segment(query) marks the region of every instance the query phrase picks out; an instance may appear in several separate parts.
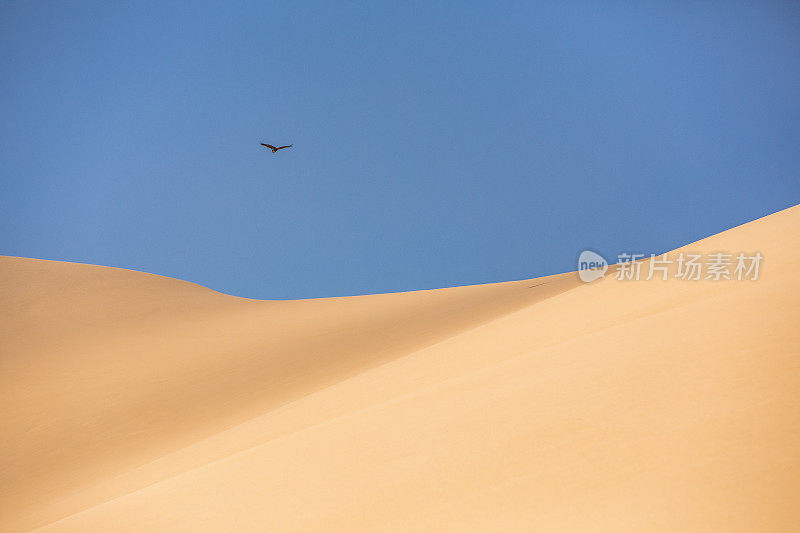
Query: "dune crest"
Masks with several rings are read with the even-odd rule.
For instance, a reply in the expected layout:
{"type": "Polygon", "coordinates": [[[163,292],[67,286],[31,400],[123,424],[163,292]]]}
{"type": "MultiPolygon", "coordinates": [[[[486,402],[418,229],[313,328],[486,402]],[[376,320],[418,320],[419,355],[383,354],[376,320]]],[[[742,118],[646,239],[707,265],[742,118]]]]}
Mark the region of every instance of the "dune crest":
{"type": "Polygon", "coordinates": [[[0,530],[115,531],[432,529],[436,530],[787,530],[800,519],[795,500],[800,490],[800,258],[800,207],[794,207],[686,246],[692,252],[760,252],[765,258],[758,281],[617,281],[613,275],[586,285],[573,273],[523,281],[405,293],[293,301],[258,301],[229,296],[183,281],[114,268],[0,256],[0,404],[0,530]]]}

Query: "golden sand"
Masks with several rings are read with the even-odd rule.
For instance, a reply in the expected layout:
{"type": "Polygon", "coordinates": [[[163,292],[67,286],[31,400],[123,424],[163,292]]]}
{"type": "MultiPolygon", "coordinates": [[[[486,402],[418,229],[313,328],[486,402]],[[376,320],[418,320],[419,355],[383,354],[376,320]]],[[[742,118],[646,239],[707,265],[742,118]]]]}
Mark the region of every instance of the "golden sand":
{"type": "Polygon", "coordinates": [[[800,522],[800,207],[795,207],[691,244],[685,251],[761,253],[764,257],[758,281],[617,281],[613,275],[586,285],[573,273],[524,281],[406,293],[291,301],[260,301],[227,296],[188,282],[115,268],[0,256],[0,531],[219,531],[399,530],[564,531],[793,531],[800,522]]]}

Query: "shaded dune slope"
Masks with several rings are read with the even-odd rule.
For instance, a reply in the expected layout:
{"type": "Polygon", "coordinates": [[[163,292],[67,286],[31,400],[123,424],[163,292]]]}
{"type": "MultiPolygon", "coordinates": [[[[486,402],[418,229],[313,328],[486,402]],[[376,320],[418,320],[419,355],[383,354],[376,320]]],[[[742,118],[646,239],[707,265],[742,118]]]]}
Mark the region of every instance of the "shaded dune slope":
{"type": "Polygon", "coordinates": [[[224,295],[194,284],[133,271],[71,263],[5,257],[0,259],[0,293],[3,299],[0,403],[5,406],[0,413],[0,455],[4,460],[0,489],[5,512],[32,506],[32,524],[41,521],[41,504],[50,496],[60,496],[104,476],[119,473],[351,375],[579,285],[574,276],[562,275],[528,281],[383,295],[291,301],[258,301],[224,295]]]}

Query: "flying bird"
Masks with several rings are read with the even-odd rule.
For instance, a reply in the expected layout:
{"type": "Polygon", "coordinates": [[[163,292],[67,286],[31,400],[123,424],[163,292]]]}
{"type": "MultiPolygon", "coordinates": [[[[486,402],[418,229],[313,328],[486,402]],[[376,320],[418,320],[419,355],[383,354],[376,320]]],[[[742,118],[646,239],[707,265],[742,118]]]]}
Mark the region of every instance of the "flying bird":
{"type": "Polygon", "coordinates": [[[292,144],[284,146],[276,147],[272,145],[263,143],[259,143],[263,146],[268,148],[272,150],[273,153],[277,152],[277,151],[282,149],[291,147],[293,146],[292,144]]]}

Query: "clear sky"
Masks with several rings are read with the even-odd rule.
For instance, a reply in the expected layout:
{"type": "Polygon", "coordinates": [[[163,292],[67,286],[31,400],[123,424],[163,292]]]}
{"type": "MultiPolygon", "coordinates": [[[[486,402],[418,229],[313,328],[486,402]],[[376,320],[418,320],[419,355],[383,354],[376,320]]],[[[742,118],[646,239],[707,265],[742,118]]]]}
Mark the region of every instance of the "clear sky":
{"type": "Polygon", "coordinates": [[[232,294],[258,298],[297,298],[399,291],[530,278],[575,269],[578,252],[588,247],[612,258],[621,251],[662,252],[800,202],[800,3],[784,1],[624,2],[235,2],[73,2],[0,1],[0,254],[117,266],[180,278],[232,294]],[[295,145],[273,155],[260,142],[295,145]]]}

